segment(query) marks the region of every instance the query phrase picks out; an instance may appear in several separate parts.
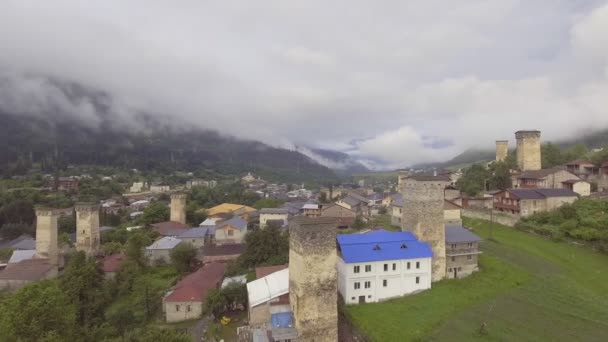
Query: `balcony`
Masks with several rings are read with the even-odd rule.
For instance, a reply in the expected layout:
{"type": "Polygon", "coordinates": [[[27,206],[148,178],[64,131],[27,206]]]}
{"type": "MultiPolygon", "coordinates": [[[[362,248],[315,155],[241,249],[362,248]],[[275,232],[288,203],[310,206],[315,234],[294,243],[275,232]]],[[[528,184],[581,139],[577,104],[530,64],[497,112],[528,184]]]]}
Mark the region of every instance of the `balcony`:
{"type": "Polygon", "coordinates": [[[475,248],[460,248],[456,249],[446,248],[446,256],[451,257],[451,256],[472,255],[476,254],[480,254],[483,252],[480,252],[478,248],[474,247],[475,248]]]}

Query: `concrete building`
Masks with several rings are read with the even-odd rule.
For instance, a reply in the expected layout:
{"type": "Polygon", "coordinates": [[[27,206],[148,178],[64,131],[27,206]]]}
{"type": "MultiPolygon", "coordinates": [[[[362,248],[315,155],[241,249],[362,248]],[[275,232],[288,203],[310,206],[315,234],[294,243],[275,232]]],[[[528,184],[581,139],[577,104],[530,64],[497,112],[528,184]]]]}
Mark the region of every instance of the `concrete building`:
{"type": "Polygon", "coordinates": [[[338,289],[346,304],[358,304],[370,302],[377,302],[425,290],[431,288],[432,251],[428,243],[419,242],[412,232],[390,232],[383,229],[363,234],[355,234],[339,235],[337,239],[338,245],[338,289]]]}
{"type": "Polygon", "coordinates": [[[567,203],[572,203],[579,198],[578,194],[568,189],[508,189],[497,192],[493,197],[494,210],[512,215],[518,217],[526,217],[539,212],[550,211],[558,208],[567,203]]]}
{"type": "Polygon", "coordinates": [[[289,279],[290,302],[298,335],[298,342],[334,342],[338,340],[337,280],[336,264],[337,260],[336,245],[337,220],[333,218],[321,217],[314,218],[304,217],[296,217],[290,224],[289,279]]]}
{"type": "Polygon", "coordinates": [[[289,214],[288,210],[283,208],[264,208],[259,211],[259,220],[260,228],[265,228],[268,224],[269,220],[271,222],[279,223],[281,227],[285,226],[288,222],[289,214]]]}
{"type": "Polygon", "coordinates": [[[210,290],[219,288],[226,270],[225,264],[219,263],[211,263],[205,265],[193,273],[185,277],[177,283],[173,289],[167,293],[163,299],[163,310],[165,314],[165,318],[167,322],[178,322],[200,318],[203,311],[204,304],[207,296],[210,290]]]}
{"type": "Polygon", "coordinates": [[[237,216],[232,218],[217,225],[215,229],[214,237],[216,245],[229,244],[242,244],[247,232],[247,221],[242,218],[237,216]]]}
{"type": "Polygon", "coordinates": [[[101,237],[100,236],[100,225],[99,206],[92,203],[78,203],[75,205],[76,217],[76,249],[79,251],[83,251],[88,255],[95,255],[99,250],[101,237]]]}
{"type": "Polygon", "coordinates": [[[506,159],[508,155],[508,140],[497,140],[496,143],[496,161],[499,162],[504,162],[506,159]]]}
{"type": "Polygon", "coordinates": [[[187,195],[182,193],[175,193],[171,195],[170,214],[170,221],[177,222],[182,224],[186,224],[186,203],[187,195]]]}
{"type": "Polygon", "coordinates": [[[402,224],[402,230],[412,232],[419,240],[430,244],[433,252],[433,281],[438,281],[444,278],[446,271],[445,254],[444,197],[444,189],[451,182],[449,178],[442,176],[421,176],[412,176],[402,180],[403,213],[402,224]]]}
{"type": "Polygon", "coordinates": [[[311,203],[307,203],[302,206],[301,211],[302,209],[302,214],[307,217],[320,217],[321,215],[321,206],[318,204],[311,203]]]}
{"type": "Polygon", "coordinates": [[[588,160],[580,159],[569,162],[565,165],[568,171],[574,174],[578,177],[583,180],[596,180],[600,177],[601,171],[601,167],[588,160]]]}
{"type": "Polygon", "coordinates": [[[146,255],[148,259],[151,264],[158,263],[167,263],[171,262],[170,254],[173,249],[183,241],[179,239],[174,237],[170,237],[166,236],[156,241],[149,246],[146,247],[146,255]]]}
{"type": "Polygon", "coordinates": [[[270,321],[272,314],[283,312],[291,312],[289,301],[289,270],[286,265],[275,267],[281,269],[258,278],[251,282],[247,283],[248,301],[248,317],[250,326],[261,326],[270,321]]]}
{"type": "Polygon", "coordinates": [[[578,194],[583,197],[586,197],[591,195],[591,184],[585,181],[581,180],[568,180],[563,182],[562,183],[564,188],[572,191],[578,194]]]}
{"type": "Polygon", "coordinates": [[[55,210],[46,208],[36,208],[36,257],[42,259],[48,259],[48,262],[52,265],[58,265],[59,261],[58,242],[58,215],[55,210]]]}
{"type": "Polygon", "coordinates": [[[464,278],[479,270],[478,263],[478,255],[482,253],[479,250],[479,243],[482,239],[461,225],[446,225],[446,241],[447,271],[446,278],[453,279],[464,278]]]}
{"type": "Polygon", "coordinates": [[[537,130],[523,130],[515,133],[517,142],[517,160],[518,166],[521,171],[533,171],[542,169],[541,162],[541,132],[537,130]]]}
{"type": "Polygon", "coordinates": [[[145,183],[143,182],[134,182],[130,188],[129,191],[131,193],[138,193],[143,191],[144,189],[145,191],[145,183]]]}

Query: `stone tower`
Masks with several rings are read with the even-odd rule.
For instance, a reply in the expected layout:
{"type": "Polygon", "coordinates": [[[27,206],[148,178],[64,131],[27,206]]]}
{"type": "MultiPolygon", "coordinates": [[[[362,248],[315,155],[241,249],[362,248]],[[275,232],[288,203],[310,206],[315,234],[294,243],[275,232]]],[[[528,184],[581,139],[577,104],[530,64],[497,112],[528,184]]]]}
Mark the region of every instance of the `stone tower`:
{"type": "Polygon", "coordinates": [[[36,258],[49,259],[50,264],[54,265],[58,265],[59,258],[58,247],[58,213],[52,209],[46,208],[36,208],[36,258]]]}
{"type": "Polygon", "coordinates": [[[83,251],[88,255],[93,255],[98,252],[100,244],[100,227],[99,206],[91,203],[79,203],[75,205],[76,215],[76,249],[79,251],[83,251]]]}
{"type": "Polygon", "coordinates": [[[178,222],[186,225],[186,203],[187,195],[183,193],[175,193],[171,195],[170,216],[170,221],[174,222],[178,222]]]}
{"type": "Polygon", "coordinates": [[[307,217],[297,217],[290,223],[289,279],[289,295],[295,323],[295,327],[298,333],[298,341],[333,342],[338,341],[337,279],[337,271],[336,267],[337,257],[336,247],[337,219],[326,217],[311,218],[307,217]]]}
{"type": "Polygon", "coordinates": [[[403,180],[403,185],[401,191],[403,199],[402,230],[413,232],[420,241],[428,242],[431,246],[433,252],[432,267],[432,281],[439,281],[445,277],[446,269],[445,238],[444,209],[444,191],[446,186],[450,184],[450,180],[446,177],[442,176],[413,176],[403,180]]]}
{"type": "Polygon", "coordinates": [[[539,170],[542,168],[541,163],[541,147],[540,142],[541,132],[537,130],[530,130],[528,131],[519,131],[515,133],[517,141],[517,158],[518,166],[521,171],[530,171],[539,170]]]}
{"type": "Polygon", "coordinates": [[[496,143],[496,161],[499,162],[503,162],[506,160],[508,153],[508,140],[497,140],[496,143]]]}

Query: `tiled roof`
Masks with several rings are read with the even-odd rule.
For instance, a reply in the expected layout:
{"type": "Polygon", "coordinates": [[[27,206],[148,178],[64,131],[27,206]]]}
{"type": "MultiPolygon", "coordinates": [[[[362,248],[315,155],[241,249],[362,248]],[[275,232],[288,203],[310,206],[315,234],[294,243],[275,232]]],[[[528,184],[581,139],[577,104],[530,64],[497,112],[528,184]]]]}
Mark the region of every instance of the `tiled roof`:
{"type": "Polygon", "coordinates": [[[288,265],[277,265],[275,266],[266,266],[256,267],[255,270],[256,275],[256,279],[259,279],[264,277],[268,275],[279,271],[283,269],[288,268],[288,265]]]}
{"type": "Polygon", "coordinates": [[[4,270],[0,271],[0,280],[19,280],[34,281],[43,279],[55,266],[51,265],[48,259],[27,259],[14,264],[9,264],[4,270]]]}
{"type": "Polygon", "coordinates": [[[219,263],[210,263],[205,265],[195,272],[187,276],[178,282],[175,287],[164,299],[165,302],[203,302],[210,290],[218,287],[225,273],[226,268],[225,264],[219,263]]]}
{"type": "Polygon", "coordinates": [[[482,239],[464,227],[460,225],[446,225],[445,228],[446,238],[446,243],[455,243],[470,242],[474,242],[481,241],[482,239]]]}
{"type": "Polygon", "coordinates": [[[247,222],[246,220],[242,218],[237,216],[230,219],[217,225],[217,229],[223,228],[223,227],[227,226],[231,226],[236,228],[242,231],[247,229],[247,222]]]}
{"type": "Polygon", "coordinates": [[[417,241],[413,234],[406,232],[390,232],[383,230],[379,230],[363,234],[359,234],[339,235],[337,239],[344,262],[349,263],[369,262],[378,261],[408,259],[431,258],[433,254],[429,244],[417,241]]]}
{"type": "Polygon", "coordinates": [[[118,271],[121,265],[126,259],[122,254],[115,254],[104,257],[103,262],[103,268],[102,268],[105,273],[113,273],[118,271]]]}
{"type": "Polygon", "coordinates": [[[176,236],[182,233],[187,230],[188,226],[184,224],[177,222],[169,221],[157,223],[151,225],[153,229],[161,235],[166,236],[176,236]]]}
{"type": "Polygon", "coordinates": [[[182,242],[183,241],[177,238],[168,236],[160,239],[151,244],[151,245],[145,248],[148,250],[159,250],[172,249],[182,242]]]}

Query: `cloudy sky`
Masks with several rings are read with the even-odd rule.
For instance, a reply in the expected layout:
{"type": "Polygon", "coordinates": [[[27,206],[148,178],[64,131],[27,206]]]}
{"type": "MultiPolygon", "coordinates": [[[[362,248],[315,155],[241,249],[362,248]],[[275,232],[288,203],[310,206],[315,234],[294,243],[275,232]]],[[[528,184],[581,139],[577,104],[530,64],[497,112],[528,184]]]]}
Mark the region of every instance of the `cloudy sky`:
{"type": "MultiPolygon", "coordinates": [[[[50,84],[19,82],[26,74],[46,75],[101,89],[114,96],[117,111],[127,118],[130,107],[173,116],[173,120],[282,146],[300,144],[346,151],[359,158],[392,167],[447,159],[470,147],[492,147],[495,139],[512,139],[516,129],[541,129],[546,139],[566,138],[588,129],[608,128],[608,1],[580,0],[521,0],[319,1],[143,0],[67,1],[4,0],[0,2],[0,73],[12,80],[22,99],[12,98],[12,105],[29,105],[36,101],[58,101],[50,84]]],[[[83,106],[65,110],[83,118],[91,115],[83,106]]]]}

